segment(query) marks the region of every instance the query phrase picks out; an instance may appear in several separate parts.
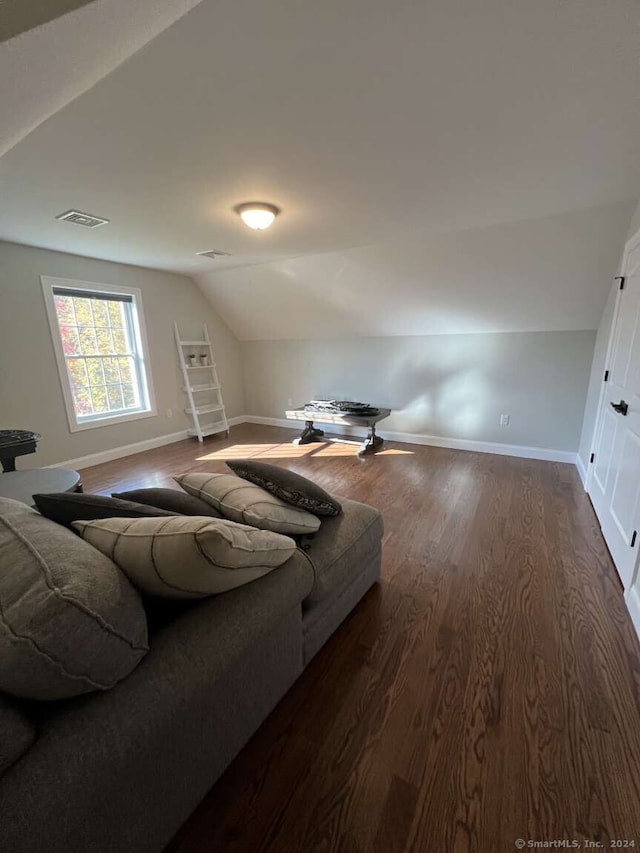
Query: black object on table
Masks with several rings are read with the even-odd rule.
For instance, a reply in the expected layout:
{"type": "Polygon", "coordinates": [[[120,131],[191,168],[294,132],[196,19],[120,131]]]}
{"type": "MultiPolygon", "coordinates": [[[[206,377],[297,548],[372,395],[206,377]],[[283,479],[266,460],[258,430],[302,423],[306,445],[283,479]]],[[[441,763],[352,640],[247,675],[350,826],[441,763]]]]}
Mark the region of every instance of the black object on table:
{"type": "Polygon", "coordinates": [[[41,439],[41,435],[34,432],[23,430],[0,430],[0,462],[2,465],[3,472],[12,472],[16,470],[15,465],[15,460],[17,456],[25,455],[36,451],[37,442],[41,439]]]}
{"type": "Polygon", "coordinates": [[[294,440],[295,444],[301,445],[317,441],[321,441],[324,436],[324,431],[314,426],[314,422],[325,423],[348,426],[367,427],[369,432],[358,450],[359,454],[377,450],[383,443],[383,439],[376,434],[376,424],[391,414],[391,409],[373,407],[366,404],[340,401],[314,401],[302,407],[286,411],[286,418],[294,420],[301,420],[305,421],[305,427],[300,436],[294,440]]]}

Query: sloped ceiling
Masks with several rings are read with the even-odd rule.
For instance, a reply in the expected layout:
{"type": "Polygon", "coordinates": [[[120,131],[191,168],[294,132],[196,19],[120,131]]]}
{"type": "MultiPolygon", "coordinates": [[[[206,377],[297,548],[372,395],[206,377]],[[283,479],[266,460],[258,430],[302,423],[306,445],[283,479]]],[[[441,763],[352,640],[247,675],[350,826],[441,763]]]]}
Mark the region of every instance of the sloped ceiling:
{"type": "MultiPolygon", "coordinates": [[[[55,0],[48,2],[33,2],[25,0],[0,0],[0,46],[0,156],[7,151],[44,121],[98,82],[134,53],[196,5],[200,0],[55,0]]],[[[55,159],[48,151],[47,163],[55,159]]]]}
{"type": "Polygon", "coordinates": [[[373,246],[199,275],[196,281],[240,340],[303,339],[519,331],[596,329],[620,258],[633,205],[623,203],[579,212],[440,235],[424,234],[373,246]]]}
{"type": "Polygon", "coordinates": [[[0,99],[2,114],[33,108],[40,118],[20,119],[19,136],[31,122],[42,123],[0,159],[0,238],[97,257],[207,276],[204,285],[241,338],[341,333],[412,334],[447,328],[592,328],[619,249],[630,207],[640,190],[640,127],[637,0],[429,0],[359,0],[300,3],[289,0],[205,0],[154,38],[158,4],[147,0],[98,0],[26,35],[22,64],[46,83],[37,111],[33,91],[23,98],[18,63],[2,52],[22,38],[0,46],[0,79],[14,72],[0,99]],[[283,211],[271,230],[248,232],[232,209],[239,202],[256,199],[277,203],[283,211]],[[61,48],[52,27],[79,20],[77,32],[65,30],[64,46],[83,52],[62,66],[80,77],[83,93],[46,81],[47,72],[55,76],[61,48]],[[54,220],[70,206],[108,218],[111,224],[91,231],[54,220]],[[121,15],[137,16],[137,40],[114,29],[121,15]],[[573,260],[559,254],[554,223],[567,233],[573,260]],[[194,255],[210,248],[230,252],[232,257],[214,262],[194,255]],[[484,260],[486,238],[488,267],[474,277],[475,264],[484,260]],[[43,122],[42,104],[59,111],[43,122]],[[97,53],[99,72],[84,75],[97,53]],[[26,39],[40,33],[41,43],[28,45],[26,39]]]}
{"type": "Polygon", "coordinates": [[[27,3],[23,0],[0,0],[0,42],[5,41],[87,4],[95,0],[31,0],[27,3]]]}

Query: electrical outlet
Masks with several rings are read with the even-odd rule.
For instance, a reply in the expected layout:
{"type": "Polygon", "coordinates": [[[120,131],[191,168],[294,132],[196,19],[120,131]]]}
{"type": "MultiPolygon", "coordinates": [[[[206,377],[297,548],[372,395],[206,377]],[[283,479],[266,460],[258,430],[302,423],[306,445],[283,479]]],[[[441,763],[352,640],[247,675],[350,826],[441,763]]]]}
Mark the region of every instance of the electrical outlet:
{"type": "Polygon", "coordinates": [[[166,417],[170,419],[173,415],[173,412],[171,408],[167,408],[166,411],[166,417]]]}
{"type": "Polygon", "coordinates": [[[293,404],[293,400],[292,398],[288,398],[287,400],[287,404],[290,408],[293,404]]]}
{"type": "Polygon", "coordinates": [[[507,414],[501,414],[500,419],[500,425],[503,426],[508,426],[510,422],[510,416],[507,414]]]}

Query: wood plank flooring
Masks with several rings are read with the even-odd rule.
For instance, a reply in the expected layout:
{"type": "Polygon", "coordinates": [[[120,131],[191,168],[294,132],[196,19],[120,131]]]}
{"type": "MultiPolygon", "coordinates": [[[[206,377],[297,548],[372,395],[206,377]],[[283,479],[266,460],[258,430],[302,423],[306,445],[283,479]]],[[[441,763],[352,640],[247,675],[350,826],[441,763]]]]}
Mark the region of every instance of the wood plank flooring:
{"type": "Polygon", "coordinates": [[[308,475],[329,491],[379,507],[385,520],[383,576],[319,654],[187,822],[169,848],[172,853],[312,853],[396,853],[497,853],[516,849],[515,840],[599,842],[608,850],[612,840],[633,840],[640,849],[640,648],[623,601],[621,588],[588,499],[573,466],[389,442],[376,457],[358,458],[355,445],[328,443],[297,448],[289,444],[293,433],[285,429],[245,425],[233,428],[229,440],[211,439],[201,448],[190,440],[82,471],[85,490],[101,492],[150,485],[172,485],[171,475],[188,470],[225,471],[224,459],[254,456],[308,475]]]}

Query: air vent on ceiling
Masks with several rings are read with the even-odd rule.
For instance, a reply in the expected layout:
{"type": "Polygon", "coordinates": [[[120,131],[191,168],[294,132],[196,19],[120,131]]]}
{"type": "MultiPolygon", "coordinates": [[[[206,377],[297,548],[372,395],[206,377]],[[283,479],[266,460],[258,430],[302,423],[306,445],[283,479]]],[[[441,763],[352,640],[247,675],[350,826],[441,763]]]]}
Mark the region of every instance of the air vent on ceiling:
{"type": "Polygon", "coordinates": [[[74,210],[70,210],[55,217],[57,220],[66,221],[90,228],[95,228],[108,223],[109,220],[74,210]]]}
{"type": "Polygon", "coordinates": [[[214,250],[216,249],[195,253],[199,256],[207,257],[215,260],[216,258],[230,256],[230,253],[220,250],[214,250]]]}

